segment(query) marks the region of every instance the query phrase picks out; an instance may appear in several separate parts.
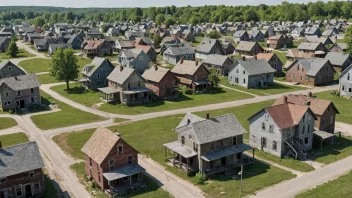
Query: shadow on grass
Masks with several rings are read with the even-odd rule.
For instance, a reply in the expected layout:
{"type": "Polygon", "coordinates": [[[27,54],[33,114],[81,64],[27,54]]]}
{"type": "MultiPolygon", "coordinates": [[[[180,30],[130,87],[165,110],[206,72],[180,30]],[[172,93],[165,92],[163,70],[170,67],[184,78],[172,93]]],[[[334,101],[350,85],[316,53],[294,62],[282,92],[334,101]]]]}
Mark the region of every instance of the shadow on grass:
{"type": "Polygon", "coordinates": [[[44,175],[45,189],[43,198],[52,198],[67,197],[71,197],[67,191],[62,191],[62,190],[59,185],[56,181],[51,179],[48,175],[44,175]]]}
{"type": "Polygon", "coordinates": [[[323,147],[321,151],[321,148],[320,141],[316,142],[313,144],[313,148],[309,153],[309,155],[310,159],[315,160],[318,158],[327,156],[328,155],[339,155],[341,154],[341,150],[345,149],[351,146],[352,144],[352,140],[342,136],[340,138],[337,136],[335,136],[334,139],[334,145],[331,145],[330,139],[323,142],[323,147]]]}
{"type": "Polygon", "coordinates": [[[145,193],[156,191],[164,185],[158,180],[156,178],[145,172],[144,175],[143,181],[146,186],[146,188],[144,189],[140,189],[132,191],[125,196],[129,197],[133,197],[144,194],[145,193]]]}

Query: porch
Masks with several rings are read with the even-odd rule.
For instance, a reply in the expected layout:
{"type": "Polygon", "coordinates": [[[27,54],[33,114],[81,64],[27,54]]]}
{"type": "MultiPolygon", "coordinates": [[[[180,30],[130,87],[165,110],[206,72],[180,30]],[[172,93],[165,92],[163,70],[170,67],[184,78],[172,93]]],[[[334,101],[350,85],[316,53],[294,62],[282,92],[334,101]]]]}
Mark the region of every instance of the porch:
{"type": "Polygon", "coordinates": [[[119,90],[108,87],[103,87],[105,88],[98,88],[98,90],[100,93],[100,98],[108,103],[115,102],[119,102],[120,96],[120,92],[119,90]]]}
{"type": "Polygon", "coordinates": [[[132,104],[136,104],[143,103],[151,101],[151,97],[149,94],[152,90],[149,89],[145,87],[141,87],[143,88],[138,88],[124,91],[122,92],[123,94],[123,100],[121,101],[122,103],[127,105],[132,104]]]}
{"type": "Polygon", "coordinates": [[[330,141],[331,145],[335,144],[334,143],[334,138],[335,134],[326,132],[325,131],[321,131],[317,129],[315,129],[315,131],[313,133],[313,139],[317,141],[320,141],[320,148],[322,151],[323,147],[323,142],[326,141],[330,141]]]}
{"type": "Polygon", "coordinates": [[[208,89],[210,86],[210,82],[207,80],[203,80],[199,81],[194,81],[193,86],[192,84],[192,88],[193,92],[197,93],[199,92],[203,92],[203,91],[208,89]]]}
{"type": "Polygon", "coordinates": [[[179,142],[175,141],[170,143],[164,144],[165,150],[165,157],[166,159],[171,165],[180,169],[187,173],[196,171],[198,167],[198,157],[197,159],[198,154],[194,151],[188,148],[187,148],[179,142]],[[169,150],[173,152],[170,154],[169,150]]]}
{"type": "Polygon", "coordinates": [[[86,88],[84,89],[90,89],[90,80],[88,79],[81,79],[76,82],[78,83],[84,87],[86,88]]]}

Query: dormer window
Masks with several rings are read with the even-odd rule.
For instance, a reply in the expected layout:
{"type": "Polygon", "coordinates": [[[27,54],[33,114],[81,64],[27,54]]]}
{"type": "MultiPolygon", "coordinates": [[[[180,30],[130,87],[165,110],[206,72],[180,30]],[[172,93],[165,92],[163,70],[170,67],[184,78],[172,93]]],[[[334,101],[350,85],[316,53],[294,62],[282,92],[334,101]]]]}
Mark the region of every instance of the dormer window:
{"type": "Polygon", "coordinates": [[[17,94],[19,96],[21,96],[21,91],[18,91],[17,94]]]}

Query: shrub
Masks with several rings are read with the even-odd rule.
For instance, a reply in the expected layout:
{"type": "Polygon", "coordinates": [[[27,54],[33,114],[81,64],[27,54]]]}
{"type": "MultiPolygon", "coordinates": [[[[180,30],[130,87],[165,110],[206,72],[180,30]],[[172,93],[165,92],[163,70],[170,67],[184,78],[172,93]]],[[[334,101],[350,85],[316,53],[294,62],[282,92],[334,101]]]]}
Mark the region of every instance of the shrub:
{"type": "Polygon", "coordinates": [[[94,181],[91,183],[91,186],[94,190],[96,187],[96,183],[94,181]]]}
{"type": "Polygon", "coordinates": [[[198,173],[196,175],[196,183],[199,184],[204,184],[206,180],[206,176],[202,174],[198,173]]]}
{"type": "Polygon", "coordinates": [[[184,85],[179,85],[179,88],[183,94],[190,95],[192,94],[192,90],[186,86],[184,85]]]}
{"type": "Polygon", "coordinates": [[[10,114],[14,114],[14,110],[9,110],[9,112],[10,114]]]}

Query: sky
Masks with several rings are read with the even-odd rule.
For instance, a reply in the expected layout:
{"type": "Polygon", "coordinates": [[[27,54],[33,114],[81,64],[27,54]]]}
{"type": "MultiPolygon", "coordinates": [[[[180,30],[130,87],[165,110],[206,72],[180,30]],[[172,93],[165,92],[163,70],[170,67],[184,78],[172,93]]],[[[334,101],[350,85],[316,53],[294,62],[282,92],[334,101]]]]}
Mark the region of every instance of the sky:
{"type": "MultiPolygon", "coordinates": [[[[166,0],[17,0],[13,1],[5,0],[0,0],[0,6],[45,6],[68,7],[80,8],[85,7],[139,7],[149,7],[153,6],[158,7],[169,6],[173,5],[178,6],[185,6],[189,5],[193,6],[212,5],[222,5],[220,4],[229,5],[254,5],[265,4],[270,5],[281,4],[282,0],[226,0],[178,0],[174,1],[166,0]]],[[[287,0],[288,2],[293,3],[307,3],[310,1],[314,2],[317,0],[287,0]]]]}

